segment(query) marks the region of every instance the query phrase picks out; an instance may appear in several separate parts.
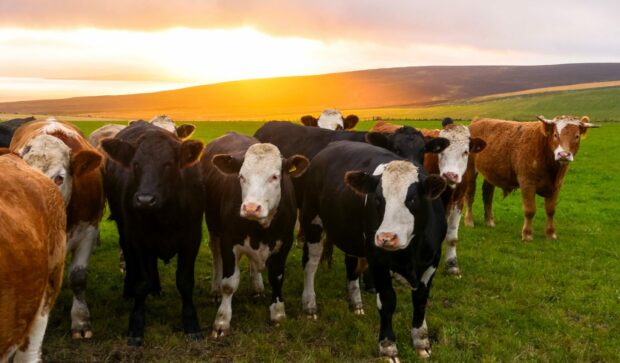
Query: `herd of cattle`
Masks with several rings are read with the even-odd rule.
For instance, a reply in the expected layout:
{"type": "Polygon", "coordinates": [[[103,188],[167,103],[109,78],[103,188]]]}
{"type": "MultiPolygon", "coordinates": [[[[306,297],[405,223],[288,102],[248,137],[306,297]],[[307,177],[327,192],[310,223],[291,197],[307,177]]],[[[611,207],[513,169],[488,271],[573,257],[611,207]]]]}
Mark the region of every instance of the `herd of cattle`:
{"type": "Polygon", "coordinates": [[[66,252],[73,252],[67,279],[74,295],[71,313],[73,339],[92,338],[91,319],[85,296],[89,256],[98,240],[98,228],[107,199],[111,218],[116,224],[126,269],[123,296],[135,300],[129,318],[128,345],[142,345],[144,337],[146,296],[161,293],[157,259],[168,261],[177,255],[176,284],[182,299],[182,321],[185,334],[192,339],[203,338],[193,298],[195,263],[202,237],[202,218],[206,218],[213,261],[212,292],[221,298],[211,335],[217,338],[229,332],[232,315],[232,298],[240,283],[239,259],[248,256],[252,291],[258,295],[265,291],[261,272],[266,267],[272,294],[269,310],[271,321],[277,324],[287,316],[282,291],[286,258],[294,242],[294,228],[299,220],[298,241],[303,247],[304,286],[302,296],[303,313],[310,319],[318,319],[314,279],[321,258],[334,245],[344,252],[349,306],[354,314],[364,314],[359,279],[367,269],[366,288],[375,290],[380,319],[379,354],[398,361],[392,318],[397,303],[392,283],[392,274],[398,274],[411,285],[413,308],[411,338],[418,355],[428,357],[431,352],[425,313],[430,287],[440,261],[442,241],[449,243],[444,260],[448,274],[460,275],[456,249],[461,212],[466,208],[465,225],[473,226],[472,208],[477,173],[484,177],[483,196],[486,224],[493,227],[492,200],[495,186],[507,193],[520,187],[523,198],[524,222],[521,239],[531,241],[535,194],[545,197],[546,238],[557,238],[553,221],[557,197],[569,164],[579,149],[580,139],[592,125],[587,118],[564,116],[525,123],[481,118],[467,127],[445,119],[440,130],[422,130],[378,121],[369,132],[352,131],[359,119],[353,115],[346,117],[334,110],[325,110],[318,119],[304,115],[302,125],[281,121],[266,122],[252,137],[231,132],[207,144],[190,139],[194,125],[177,126],[166,116],[130,122],[128,126],[108,125],[93,132],[88,141],[76,126],[50,118],[46,120],[18,119],[0,123],[0,277],[0,361],[37,361],[49,314],[61,286],[66,252]]]}

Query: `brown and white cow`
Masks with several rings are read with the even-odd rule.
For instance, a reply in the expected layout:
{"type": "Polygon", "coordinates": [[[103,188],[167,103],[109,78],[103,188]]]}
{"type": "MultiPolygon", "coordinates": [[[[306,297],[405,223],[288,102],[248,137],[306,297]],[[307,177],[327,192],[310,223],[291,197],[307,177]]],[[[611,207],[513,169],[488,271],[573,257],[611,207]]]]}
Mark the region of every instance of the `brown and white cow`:
{"type": "Polygon", "coordinates": [[[0,156],[0,218],[0,362],[7,362],[14,353],[14,362],[35,362],[40,360],[41,346],[47,325],[49,315],[60,289],[63,274],[66,243],[66,216],[62,196],[54,184],[47,177],[30,167],[14,154],[0,156]]]}
{"type": "Polygon", "coordinates": [[[579,149],[581,138],[586,132],[588,128],[599,127],[590,123],[588,117],[559,116],[551,120],[538,116],[539,121],[529,122],[520,122],[491,119],[481,119],[473,122],[470,126],[472,136],[483,138],[489,143],[486,149],[473,157],[473,161],[467,169],[474,175],[468,182],[465,198],[468,209],[465,218],[465,225],[473,226],[472,206],[475,188],[476,171],[484,176],[483,189],[486,225],[493,227],[492,200],[495,187],[500,187],[506,195],[516,188],[521,188],[525,220],[522,230],[522,240],[527,241],[533,240],[531,223],[536,211],[535,196],[537,194],[545,198],[546,224],[546,235],[548,239],[557,239],[553,220],[558,196],[569,165],[579,149]]]}
{"type": "Polygon", "coordinates": [[[318,119],[310,115],[308,115],[301,117],[301,122],[306,126],[335,130],[352,130],[357,124],[359,120],[358,116],[354,115],[349,115],[345,118],[340,111],[333,109],[326,109],[321,114],[318,119]]]}
{"type": "Polygon", "coordinates": [[[73,338],[92,338],[90,313],[85,298],[86,281],[89,257],[98,240],[98,226],[103,213],[104,203],[101,167],[102,157],[86,140],[79,129],[73,125],[50,118],[44,121],[33,121],[19,128],[12,139],[10,150],[21,157],[28,164],[42,172],[55,182],[62,193],[66,205],[68,241],[67,250],[73,252],[69,275],[69,282],[74,295],[71,313],[73,338]]]}
{"type": "MultiPolygon", "coordinates": [[[[442,137],[450,141],[449,146],[438,154],[426,153],[424,160],[424,167],[430,174],[439,174],[446,180],[449,187],[443,192],[442,197],[448,223],[448,230],[446,235],[447,247],[445,258],[446,269],[449,274],[460,275],[460,270],[457,259],[456,247],[458,240],[458,230],[464,202],[463,198],[466,188],[466,181],[471,178],[473,173],[466,173],[470,154],[480,153],[486,146],[486,142],[481,138],[472,137],[468,127],[461,125],[454,124],[452,118],[443,118],[441,130],[430,130],[420,129],[424,136],[433,138],[442,137]]],[[[403,126],[380,121],[373,126],[371,131],[389,133],[393,132],[403,126]]]]}

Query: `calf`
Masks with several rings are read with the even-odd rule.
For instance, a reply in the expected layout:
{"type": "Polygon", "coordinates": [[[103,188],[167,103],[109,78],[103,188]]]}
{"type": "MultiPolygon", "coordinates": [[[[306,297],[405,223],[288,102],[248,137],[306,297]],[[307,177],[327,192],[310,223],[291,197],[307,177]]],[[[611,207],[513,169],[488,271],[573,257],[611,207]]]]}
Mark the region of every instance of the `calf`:
{"type": "Polygon", "coordinates": [[[66,244],[66,217],[62,196],[52,181],[13,155],[0,156],[0,215],[0,362],[7,362],[15,352],[14,362],[31,362],[40,361],[41,346],[45,332],[50,312],[59,292],[62,281],[66,244]]]}
{"type": "Polygon", "coordinates": [[[300,118],[303,125],[307,126],[333,130],[352,130],[357,124],[359,120],[358,116],[354,115],[348,115],[345,119],[339,110],[332,109],[326,109],[321,114],[318,119],[310,115],[307,115],[300,118]]]}
{"type": "MultiPolygon", "coordinates": [[[[421,130],[425,137],[444,137],[450,141],[450,145],[438,154],[426,154],[424,160],[424,166],[427,172],[440,175],[445,178],[449,186],[442,194],[442,198],[448,223],[448,230],[446,239],[448,243],[445,260],[446,270],[449,274],[460,276],[461,272],[457,260],[456,248],[458,239],[458,232],[463,204],[463,198],[468,180],[473,177],[472,173],[466,173],[468,163],[470,159],[470,154],[480,153],[486,146],[485,141],[479,138],[471,137],[469,129],[465,126],[454,124],[452,118],[443,118],[441,130],[421,130]]],[[[379,121],[370,130],[385,132],[394,132],[403,126],[379,121]]]]}
{"type": "Polygon", "coordinates": [[[285,318],[284,301],[282,297],[282,287],[286,258],[292,245],[297,209],[291,177],[302,176],[310,162],[304,156],[295,155],[284,159],[277,147],[271,144],[261,144],[255,138],[231,132],[207,144],[201,163],[203,168],[206,194],[206,220],[210,235],[210,245],[214,260],[212,291],[223,296],[214,324],[212,336],[219,337],[229,331],[232,312],[231,301],[240,281],[239,260],[244,254],[250,258],[250,270],[253,292],[261,295],[264,289],[261,271],[267,266],[272,293],[270,316],[272,322],[278,323],[285,318]]]}
{"type": "Polygon", "coordinates": [[[302,300],[304,312],[311,317],[316,318],[316,305],[314,289],[314,278],[322,247],[320,240],[321,233],[325,230],[327,239],[343,250],[347,257],[349,300],[352,308],[361,307],[361,298],[357,281],[356,257],[366,257],[377,291],[377,302],[381,319],[380,337],[380,354],[396,360],[397,352],[392,324],[392,318],[396,303],[396,296],[392,286],[390,272],[397,272],[411,284],[414,309],[412,335],[413,343],[421,357],[430,355],[430,347],[425,319],[425,308],[432,279],[439,262],[442,242],[446,232],[446,222],[442,203],[437,199],[446,186],[445,180],[438,176],[428,175],[419,163],[406,160],[386,150],[367,144],[347,142],[335,142],[315,156],[307,173],[308,185],[301,215],[301,223],[306,232],[307,252],[303,258],[305,276],[302,300]]]}
{"type": "Polygon", "coordinates": [[[35,118],[31,116],[32,117],[14,119],[2,122],[0,122],[0,147],[4,148],[8,148],[10,146],[11,140],[16,130],[23,125],[27,123],[35,120],[35,118]]]}
{"type": "Polygon", "coordinates": [[[72,259],[69,271],[69,283],[74,295],[71,313],[72,338],[77,339],[92,337],[91,318],[85,295],[89,258],[98,240],[98,227],[103,213],[104,203],[101,168],[102,156],[90,146],[78,128],[68,123],[58,121],[52,117],[44,121],[32,121],[17,129],[10,146],[11,151],[21,156],[28,164],[42,172],[55,182],[63,195],[66,207],[68,240],[66,249],[72,253],[72,259]]]}
{"type": "Polygon", "coordinates": [[[157,264],[158,258],[167,262],[177,254],[176,284],[182,298],[182,319],[184,332],[192,339],[201,339],[202,335],[193,301],[194,267],[201,239],[204,196],[200,168],[197,163],[204,145],[198,141],[189,140],[182,142],[176,135],[145,122],[136,122],[119,132],[115,138],[103,140],[102,147],[108,156],[105,163],[105,191],[112,219],[116,222],[119,234],[119,243],[124,254],[126,263],[124,294],[125,298],[134,298],[134,307],[129,319],[128,344],[137,346],[143,343],[145,320],[145,301],[148,294],[159,294],[161,289],[157,264]]]}
{"type": "Polygon", "coordinates": [[[570,163],[579,149],[581,138],[589,128],[600,127],[590,123],[588,117],[559,116],[550,121],[539,115],[539,121],[531,122],[519,122],[490,119],[481,119],[473,122],[470,126],[472,136],[483,138],[488,142],[487,148],[474,156],[468,168],[473,176],[468,183],[465,198],[468,210],[465,217],[465,224],[473,227],[473,218],[472,207],[475,190],[476,173],[481,173],[485,179],[482,186],[486,225],[495,226],[492,211],[494,187],[500,187],[506,195],[516,188],[521,188],[525,219],[522,231],[522,240],[527,241],[533,240],[531,224],[536,210],[535,201],[535,194],[545,197],[546,225],[546,235],[548,239],[557,239],[553,219],[559,192],[570,163]]]}

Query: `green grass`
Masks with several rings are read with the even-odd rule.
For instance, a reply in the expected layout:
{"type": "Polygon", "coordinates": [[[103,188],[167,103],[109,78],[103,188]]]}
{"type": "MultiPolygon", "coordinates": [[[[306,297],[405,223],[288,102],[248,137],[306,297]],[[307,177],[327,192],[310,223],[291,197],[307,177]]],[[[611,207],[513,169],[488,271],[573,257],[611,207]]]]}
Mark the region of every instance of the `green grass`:
{"type": "MultiPolygon", "coordinates": [[[[559,240],[552,242],[544,239],[544,216],[540,199],[534,225],[534,242],[524,244],[520,239],[522,217],[519,191],[504,198],[497,192],[494,205],[497,228],[483,227],[481,194],[479,189],[475,205],[477,228],[460,230],[459,259],[464,277],[458,279],[445,275],[442,265],[434,281],[427,312],[434,362],[496,362],[519,361],[564,362],[610,362],[620,360],[620,230],[616,224],[620,213],[620,202],[616,188],[620,175],[620,123],[605,123],[601,129],[590,130],[567,176],[561,194],[556,218],[559,240]]],[[[256,301],[251,300],[246,263],[243,268],[241,287],[233,299],[232,333],[221,340],[207,339],[201,342],[186,342],[181,330],[180,299],[174,284],[175,261],[161,267],[163,297],[147,299],[147,321],[145,344],[141,349],[127,349],[125,337],[131,303],[122,299],[122,277],[118,269],[118,250],[115,226],[109,220],[101,224],[101,243],[91,257],[87,294],[93,320],[94,339],[87,341],[72,341],[70,333],[71,292],[65,285],[51,316],[44,344],[44,360],[51,362],[94,361],[122,361],[189,362],[193,361],[240,362],[377,362],[378,317],[374,296],[363,294],[367,315],[355,317],[347,309],[342,253],[336,252],[332,271],[322,264],[317,274],[317,296],[320,312],[319,321],[306,321],[301,312],[302,275],[300,250],[294,247],[289,255],[284,291],[288,320],[278,328],[269,325],[268,298],[256,301]]],[[[211,258],[205,235],[197,263],[195,299],[202,327],[208,332],[218,309],[210,295],[211,258]]],[[[402,361],[417,361],[410,339],[411,306],[409,288],[397,284],[398,302],[394,325],[402,361]]],[[[251,134],[260,123],[198,123],[197,137],[207,141],[230,129],[251,134]]],[[[438,122],[407,122],[422,127],[436,127],[438,122]]],[[[98,126],[89,121],[78,125],[89,131],[98,126]]]]}

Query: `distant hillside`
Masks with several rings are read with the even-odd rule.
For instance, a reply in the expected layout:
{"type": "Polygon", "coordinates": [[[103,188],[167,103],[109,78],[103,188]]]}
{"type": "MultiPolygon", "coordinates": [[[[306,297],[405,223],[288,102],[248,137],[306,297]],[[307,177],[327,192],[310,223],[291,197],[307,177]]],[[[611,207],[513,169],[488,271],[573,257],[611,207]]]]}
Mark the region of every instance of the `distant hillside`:
{"type": "Polygon", "coordinates": [[[49,100],[0,103],[0,112],[11,113],[29,113],[102,117],[143,118],[165,113],[176,119],[210,120],[245,119],[263,119],[271,115],[300,114],[319,111],[327,107],[334,107],[342,109],[361,109],[365,108],[427,106],[489,95],[522,91],[530,89],[620,80],[620,63],[598,63],[537,66],[443,66],[392,68],[309,76],[249,80],[223,83],[155,93],[115,96],[82,97],[58,100],[49,100]]]}

